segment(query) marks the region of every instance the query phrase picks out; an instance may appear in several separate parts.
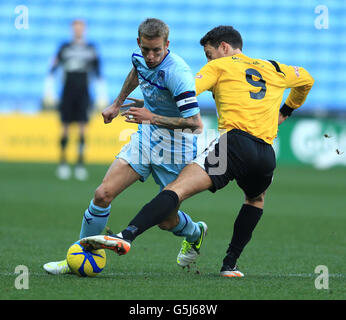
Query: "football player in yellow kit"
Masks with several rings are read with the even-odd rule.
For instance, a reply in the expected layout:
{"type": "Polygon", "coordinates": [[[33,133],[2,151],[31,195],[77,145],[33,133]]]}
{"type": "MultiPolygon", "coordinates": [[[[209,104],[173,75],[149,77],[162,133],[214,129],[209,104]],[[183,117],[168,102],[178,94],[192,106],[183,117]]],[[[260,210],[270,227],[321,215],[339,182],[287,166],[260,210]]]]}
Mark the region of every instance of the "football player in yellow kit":
{"type": "MultiPolygon", "coordinates": [[[[140,234],[152,226],[146,217],[152,214],[161,215],[163,223],[168,230],[177,226],[176,209],[182,201],[204,190],[217,191],[225,186],[234,179],[245,194],[245,200],[234,223],[233,235],[225,256],[220,273],[223,277],[243,277],[236,264],[237,260],[250,239],[255,228],[263,213],[265,192],[271,183],[276,163],[275,155],[272,144],[277,134],[278,127],[292,112],[303,104],[314,82],[308,72],[301,67],[288,66],[273,60],[267,61],[248,57],[242,53],[242,39],[240,33],[230,26],[219,26],[208,32],[201,40],[208,62],[196,76],[196,94],[209,90],[213,92],[218,115],[218,127],[225,132],[190,164],[183,169],[176,180],[166,186],[163,191],[147,204],[142,209],[121,234],[124,240],[131,242],[140,234]],[[290,94],[280,109],[280,105],[286,88],[291,88],[290,94]]],[[[201,244],[184,241],[177,259],[178,265],[186,265],[186,261],[193,263],[199,252],[201,244]]],[[[114,236],[114,246],[118,243],[114,236]]]]}

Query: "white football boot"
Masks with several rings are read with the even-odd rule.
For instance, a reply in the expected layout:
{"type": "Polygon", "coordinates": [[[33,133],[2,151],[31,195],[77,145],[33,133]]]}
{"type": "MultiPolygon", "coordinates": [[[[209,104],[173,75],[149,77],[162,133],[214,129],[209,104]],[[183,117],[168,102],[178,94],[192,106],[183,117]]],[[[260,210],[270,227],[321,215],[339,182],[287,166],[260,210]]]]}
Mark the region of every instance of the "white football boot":
{"type": "Polygon", "coordinates": [[[71,176],[71,169],[68,164],[62,163],[57,168],[56,173],[57,177],[61,180],[68,180],[71,176]]]}
{"type": "Polygon", "coordinates": [[[206,224],[207,223],[199,221],[198,224],[200,228],[201,232],[201,234],[198,240],[194,242],[189,242],[185,239],[183,240],[181,249],[177,257],[177,264],[182,267],[186,267],[195,262],[195,261],[200,253],[200,249],[204,239],[207,234],[207,229],[208,229],[206,224]]]}
{"type": "Polygon", "coordinates": [[[80,181],[86,181],[88,178],[88,172],[85,167],[81,165],[77,165],[75,168],[74,173],[75,178],[80,181]]]}
{"type": "Polygon", "coordinates": [[[67,263],[67,261],[66,259],[61,261],[51,262],[47,263],[43,265],[44,270],[50,274],[58,275],[62,274],[66,274],[71,273],[71,271],[67,263]]]}
{"type": "Polygon", "coordinates": [[[233,278],[234,277],[244,277],[244,274],[238,270],[238,267],[236,266],[233,268],[230,267],[226,265],[223,265],[220,272],[220,276],[225,277],[233,278]]]}

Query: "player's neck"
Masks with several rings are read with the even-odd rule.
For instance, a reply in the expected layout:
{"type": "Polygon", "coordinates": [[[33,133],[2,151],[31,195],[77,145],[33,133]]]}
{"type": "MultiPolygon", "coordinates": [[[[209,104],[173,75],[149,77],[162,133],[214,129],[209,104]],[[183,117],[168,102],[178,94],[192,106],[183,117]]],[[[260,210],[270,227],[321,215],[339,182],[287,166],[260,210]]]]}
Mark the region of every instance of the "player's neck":
{"type": "Polygon", "coordinates": [[[85,42],[83,37],[75,37],[73,40],[74,43],[81,44],[85,42]]]}
{"type": "Polygon", "coordinates": [[[242,54],[242,52],[238,47],[237,49],[233,49],[229,52],[228,56],[232,56],[238,54],[242,54]]]}

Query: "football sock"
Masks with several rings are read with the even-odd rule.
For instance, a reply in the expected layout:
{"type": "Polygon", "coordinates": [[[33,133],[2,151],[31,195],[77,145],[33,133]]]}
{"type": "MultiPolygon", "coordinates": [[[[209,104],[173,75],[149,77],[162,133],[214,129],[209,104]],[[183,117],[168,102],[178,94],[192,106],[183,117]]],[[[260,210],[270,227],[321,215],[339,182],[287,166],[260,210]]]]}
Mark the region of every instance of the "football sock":
{"type": "Polygon", "coordinates": [[[66,157],[65,152],[68,141],[68,137],[66,136],[62,136],[60,140],[61,153],[60,160],[61,163],[65,163],[66,161],[66,157]]]}
{"type": "Polygon", "coordinates": [[[129,224],[127,228],[121,232],[122,236],[125,240],[132,241],[139,235],[149,228],[158,224],[165,220],[165,219],[172,211],[176,209],[179,203],[179,199],[177,194],[170,190],[165,190],[160,193],[150,202],[146,204],[129,224]]]}
{"type": "Polygon", "coordinates": [[[66,136],[62,136],[60,140],[60,145],[62,149],[65,149],[67,145],[68,141],[68,137],[66,136]]]}
{"type": "Polygon", "coordinates": [[[85,138],[82,136],[80,136],[79,144],[78,155],[79,153],[78,158],[78,159],[77,163],[81,165],[84,163],[84,158],[85,142],[85,138]]]}
{"type": "Polygon", "coordinates": [[[188,242],[193,242],[197,241],[200,236],[201,232],[200,228],[198,224],[192,221],[191,217],[182,211],[179,210],[178,213],[179,219],[179,223],[172,229],[168,231],[170,231],[177,236],[184,236],[188,242]]]}
{"type": "Polygon", "coordinates": [[[80,239],[86,237],[100,234],[106,226],[108,221],[111,205],[106,208],[100,207],[94,204],[92,199],[88,208],[85,212],[83,217],[81,229],[80,234],[80,239]]]}
{"type": "Polygon", "coordinates": [[[246,245],[250,240],[252,236],[253,231],[255,228],[263,213],[263,209],[258,208],[250,205],[244,204],[241,209],[235,221],[234,226],[233,235],[227,251],[227,254],[223,261],[223,265],[227,265],[233,268],[235,266],[236,262],[243,250],[246,245]]]}

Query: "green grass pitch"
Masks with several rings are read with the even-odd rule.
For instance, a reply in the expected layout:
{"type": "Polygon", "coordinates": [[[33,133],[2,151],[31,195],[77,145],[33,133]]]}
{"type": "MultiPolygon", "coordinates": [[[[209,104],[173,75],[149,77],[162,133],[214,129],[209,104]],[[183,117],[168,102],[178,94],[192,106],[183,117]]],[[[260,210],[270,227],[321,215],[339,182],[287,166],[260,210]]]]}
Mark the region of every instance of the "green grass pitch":
{"type": "MultiPolygon", "coordinates": [[[[219,269],[231,236],[235,218],[243,201],[243,195],[234,182],[215,194],[204,192],[184,202],[182,208],[195,219],[207,221],[209,230],[198,261],[198,273],[194,268],[188,272],[176,266],[176,257],[182,240],[156,227],[149,230],[137,239],[128,255],[120,257],[107,251],[107,265],[103,272],[95,278],[80,278],[74,275],[54,276],[46,274],[42,267],[44,263],[64,258],[68,247],[78,238],[82,216],[106,170],[107,166],[95,165],[90,166],[90,179],[86,182],[56,180],[54,173],[55,165],[47,164],[0,163],[0,236],[1,240],[0,279],[0,299],[63,299],[190,300],[292,299],[296,300],[317,299],[346,299],[346,238],[345,234],[346,216],[346,168],[341,168],[319,171],[305,167],[277,167],[273,183],[267,194],[264,214],[249,243],[238,262],[245,275],[243,279],[226,279],[219,277],[219,269]],[[29,270],[29,288],[20,290],[15,288],[15,267],[24,264],[29,270]],[[317,265],[327,266],[329,274],[328,289],[316,289],[315,281],[318,276],[314,271],[317,265]]],[[[109,226],[116,232],[122,230],[143,205],[154,197],[158,190],[151,178],[145,183],[136,182],[113,202],[109,226]]]]}

